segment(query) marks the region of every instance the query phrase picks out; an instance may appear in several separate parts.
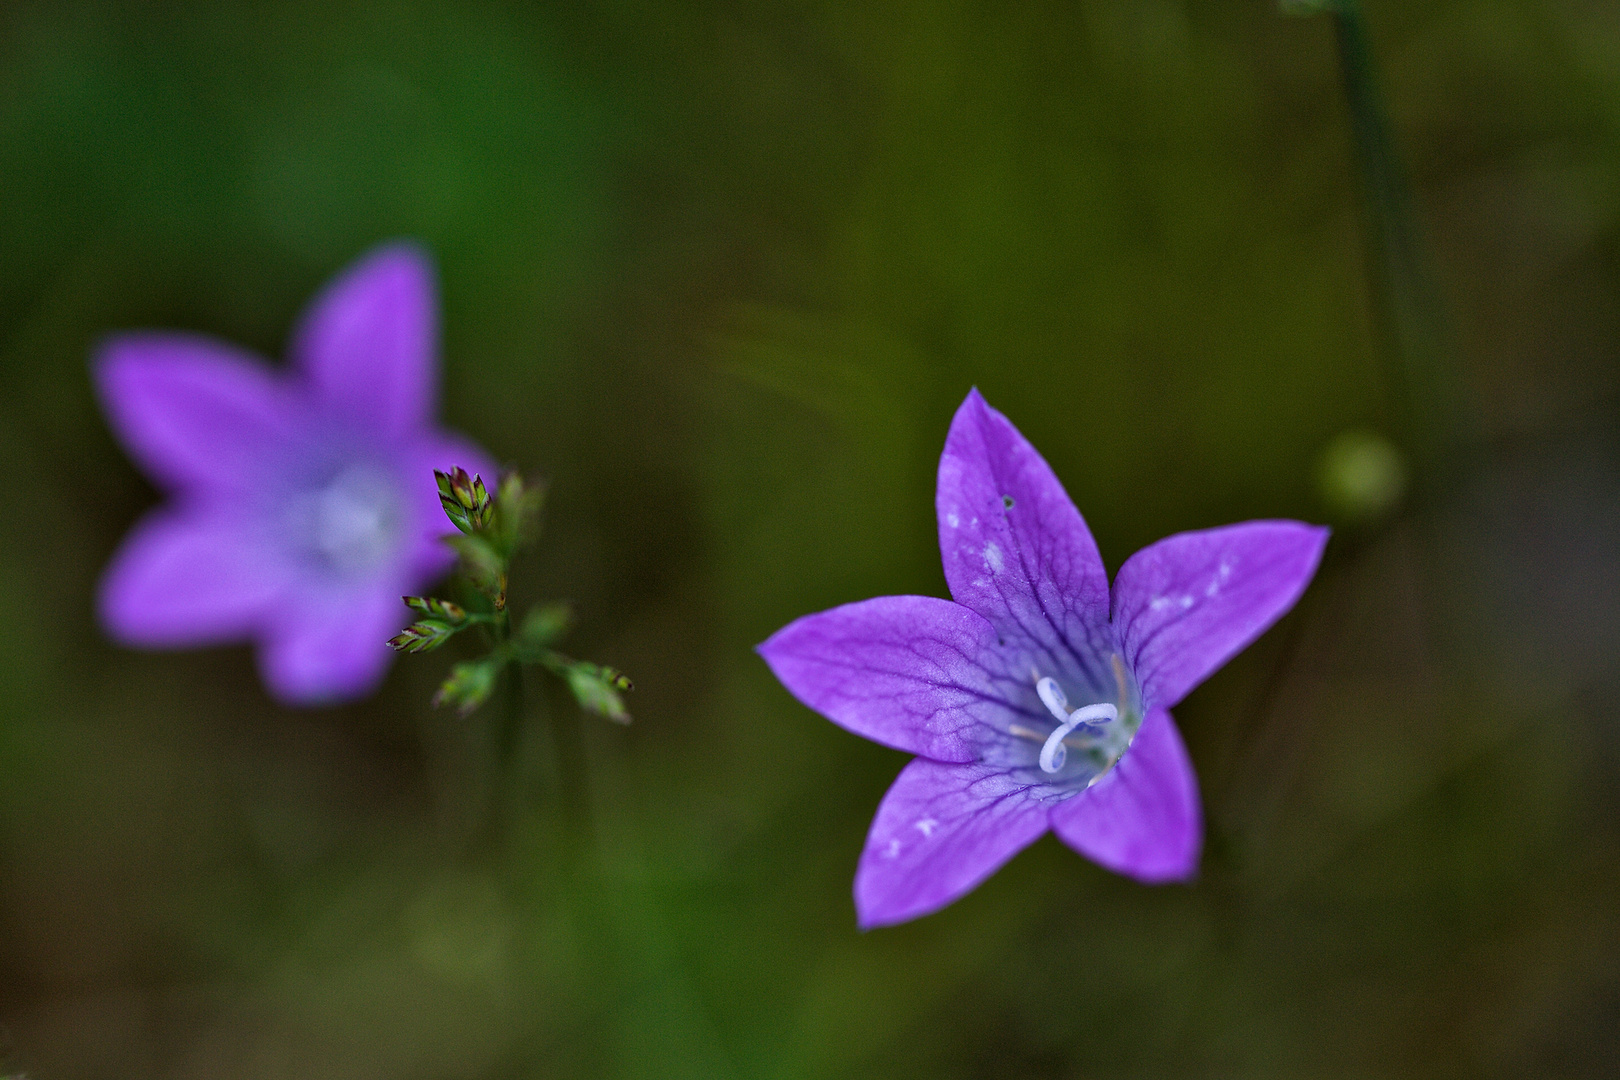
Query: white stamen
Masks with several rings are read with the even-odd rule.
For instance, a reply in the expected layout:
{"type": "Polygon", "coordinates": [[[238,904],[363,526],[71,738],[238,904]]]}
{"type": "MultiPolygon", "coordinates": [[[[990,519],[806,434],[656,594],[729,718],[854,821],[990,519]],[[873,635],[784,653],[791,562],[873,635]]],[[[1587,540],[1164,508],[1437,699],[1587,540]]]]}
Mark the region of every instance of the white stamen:
{"type": "MultiPolygon", "coordinates": [[[[1108,703],[1100,703],[1077,709],[1061,724],[1051,732],[1042,748],[1039,759],[1041,769],[1048,774],[1054,774],[1063,768],[1066,761],[1067,749],[1062,741],[1074,728],[1082,724],[1099,721],[1110,722],[1118,720],[1118,711],[1115,705],[1108,703]]],[[[1043,692],[1043,702],[1047,698],[1043,692]]]]}
{"type": "Polygon", "coordinates": [[[1060,723],[1065,722],[1070,718],[1066,695],[1061,686],[1051,677],[1043,677],[1036,682],[1037,692],[1043,703],[1060,723]]]}

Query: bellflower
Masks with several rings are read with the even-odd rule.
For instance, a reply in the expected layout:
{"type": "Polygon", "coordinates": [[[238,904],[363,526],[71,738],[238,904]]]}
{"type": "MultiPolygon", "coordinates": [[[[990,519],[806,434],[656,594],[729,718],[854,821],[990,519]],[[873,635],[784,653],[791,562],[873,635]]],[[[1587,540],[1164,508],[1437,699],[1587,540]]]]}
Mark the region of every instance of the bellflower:
{"type": "Polygon", "coordinates": [[[1052,471],[1029,442],[974,389],[954,416],[939,467],[936,506],[945,576],[954,601],[920,596],[880,597],[804,617],[786,626],[758,648],[774,673],[800,701],[856,734],[914,754],[877,809],[858,868],[853,892],[862,928],[897,923],[935,911],[965,894],[1051,827],[1067,845],[1107,868],[1151,884],[1193,877],[1203,842],[1197,778],[1168,709],[1292,607],[1316,570],[1328,530],[1293,521],[1257,521],[1171,536],[1136,553],[1120,567],[1111,591],[1093,536],[1052,471]]]}
{"type": "Polygon", "coordinates": [[[273,694],[286,703],[311,704],[354,698],[375,688],[392,656],[384,642],[398,629],[401,594],[416,592],[449,569],[455,556],[439,539],[446,530],[433,471],[459,465],[494,475],[488,456],[464,439],[435,426],[438,356],[436,296],[431,265],[422,250],[404,243],[378,248],[342,274],[309,307],[292,339],[290,370],[277,370],[229,344],[196,335],[146,332],[115,336],[102,347],[94,365],[95,380],[110,424],[133,458],[171,498],[135,526],[106,570],[99,593],[100,620],[111,636],[127,645],[160,649],[256,640],[262,677],[273,694]]]}

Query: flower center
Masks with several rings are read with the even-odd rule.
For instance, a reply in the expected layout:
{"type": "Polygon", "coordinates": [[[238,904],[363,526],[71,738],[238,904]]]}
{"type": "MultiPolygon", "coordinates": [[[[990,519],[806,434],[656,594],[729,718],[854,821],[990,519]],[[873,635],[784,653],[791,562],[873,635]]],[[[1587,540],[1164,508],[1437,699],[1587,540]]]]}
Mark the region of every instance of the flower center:
{"type": "Polygon", "coordinates": [[[1127,751],[1143,720],[1135,689],[1120,655],[1109,655],[1117,690],[1115,698],[1072,708],[1060,681],[1032,670],[1031,674],[1038,697],[1058,724],[1051,731],[1014,722],[1007,732],[1016,738],[1040,744],[1038,763],[1041,771],[1060,783],[1085,780],[1087,787],[1109,771],[1127,751]],[[1072,761],[1069,750],[1081,751],[1081,761],[1072,761]]]}
{"type": "Polygon", "coordinates": [[[375,568],[384,562],[396,548],[401,526],[401,509],[398,491],[389,478],[372,469],[361,466],[351,466],[341,472],[321,489],[304,496],[302,509],[309,537],[316,552],[332,565],[344,571],[359,571],[375,568]]]}
{"type": "Polygon", "coordinates": [[[1082,707],[1069,712],[1066,695],[1061,686],[1052,677],[1043,677],[1037,682],[1036,689],[1043,703],[1060,723],[1046,738],[1039,756],[1040,767],[1047,774],[1057,774],[1067,761],[1067,748],[1063,740],[1076,728],[1084,724],[1106,724],[1118,719],[1119,714],[1116,706],[1105,702],[1082,707]]]}

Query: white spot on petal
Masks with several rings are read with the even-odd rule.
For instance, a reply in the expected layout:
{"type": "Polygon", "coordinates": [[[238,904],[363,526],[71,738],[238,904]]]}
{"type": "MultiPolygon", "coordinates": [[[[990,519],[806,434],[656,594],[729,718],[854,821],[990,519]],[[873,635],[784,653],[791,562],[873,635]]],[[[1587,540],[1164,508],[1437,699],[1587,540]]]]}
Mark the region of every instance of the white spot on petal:
{"type": "Polygon", "coordinates": [[[1151,610],[1156,612],[1163,611],[1171,605],[1171,601],[1168,597],[1160,596],[1152,599],[1149,606],[1151,610]]]}
{"type": "Polygon", "coordinates": [[[901,842],[897,839],[891,839],[886,848],[884,854],[886,858],[893,859],[898,857],[901,847],[901,842]]]}
{"type": "Polygon", "coordinates": [[[953,512],[946,515],[946,522],[949,527],[954,529],[958,527],[960,523],[958,515],[953,512]]]}
{"type": "Polygon", "coordinates": [[[1193,597],[1189,595],[1184,595],[1179,598],[1179,604],[1181,608],[1185,609],[1189,608],[1193,605],[1194,601],[1193,597]]]}
{"type": "Polygon", "coordinates": [[[999,546],[992,542],[986,545],[983,551],[983,556],[992,573],[999,574],[1004,568],[1003,556],[999,546]]]}
{"type": "Polygon", "coordinates": [[[931,837],[932,831],[940,824],[937,820],[930,818],[925,818],[914,823],[914,827],[923,833],[925,838],[931,837]]]}

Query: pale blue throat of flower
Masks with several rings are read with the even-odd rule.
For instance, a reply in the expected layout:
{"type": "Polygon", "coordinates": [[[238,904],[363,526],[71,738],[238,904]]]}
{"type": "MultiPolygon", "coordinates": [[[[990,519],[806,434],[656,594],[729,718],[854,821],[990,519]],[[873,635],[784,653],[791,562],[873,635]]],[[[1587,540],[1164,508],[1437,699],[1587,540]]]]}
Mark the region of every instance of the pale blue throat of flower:
{"type": "Polygon", "coordinates": [[[1110,657],[1116,685],[1116,701],[1101,701],[1072,708],[1062,685],[1056,678],[1035,674],[1035,689],[1041,701],[1056,720],[1056,725],[1048,732],[1015,723],[1008,728],[1015,737],[1041,743],[1038,765],[1044,773],[1056,777],[1066,769],[1070,748],[1080,752],[1082,770],[1091,773],[1087,786],[1102,778],[1124,755],[1142,722],[1141,711],[1134,698],[1122,659],[1117,653],[1110,657]]]}
{"type": "Polygon", "coordinates": [[[378,569],[394,559],[404,539],[405,507],[397,479],[383,471],[367,465],[357,464],[345,467],[322,486],[294,494],[290,513],[292,529],[299,545],[331,568],[348,575],[378,569]]]}

